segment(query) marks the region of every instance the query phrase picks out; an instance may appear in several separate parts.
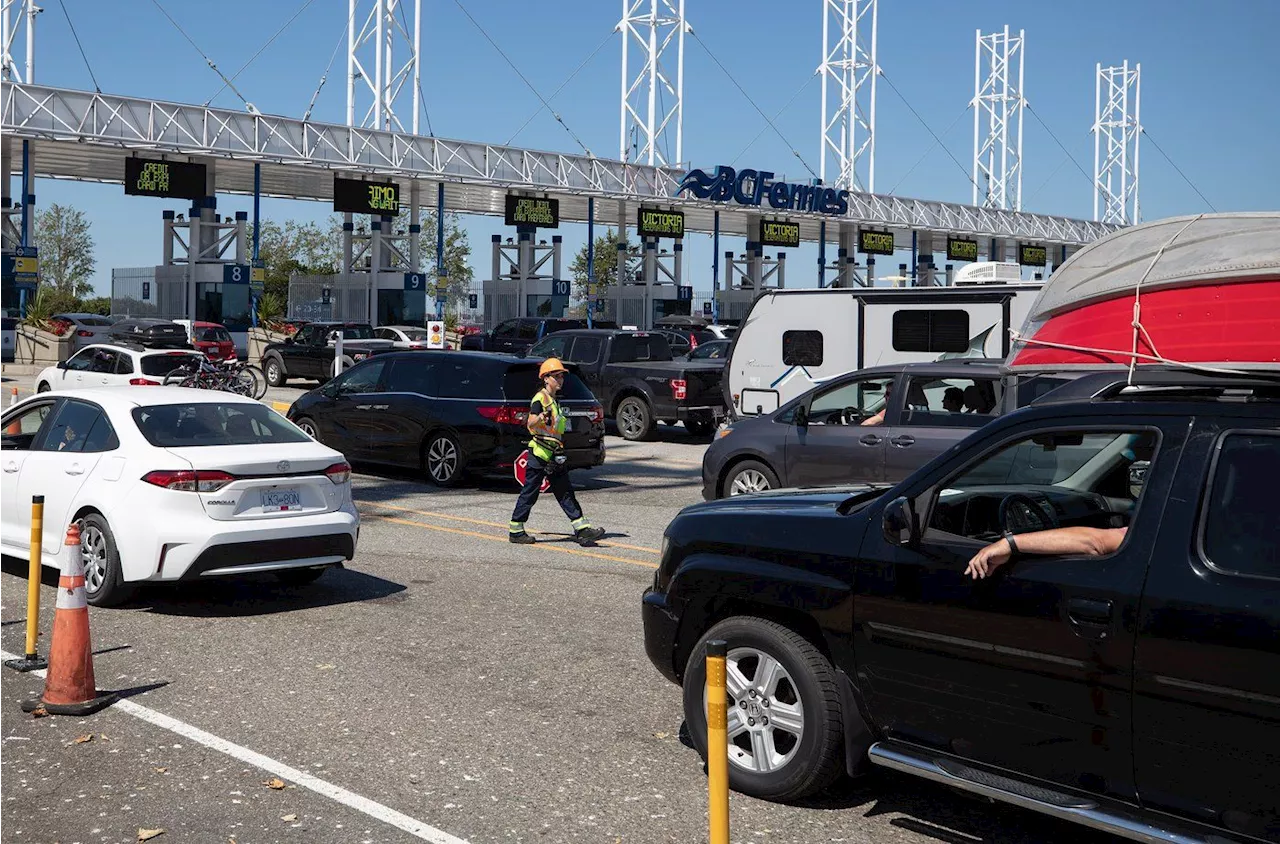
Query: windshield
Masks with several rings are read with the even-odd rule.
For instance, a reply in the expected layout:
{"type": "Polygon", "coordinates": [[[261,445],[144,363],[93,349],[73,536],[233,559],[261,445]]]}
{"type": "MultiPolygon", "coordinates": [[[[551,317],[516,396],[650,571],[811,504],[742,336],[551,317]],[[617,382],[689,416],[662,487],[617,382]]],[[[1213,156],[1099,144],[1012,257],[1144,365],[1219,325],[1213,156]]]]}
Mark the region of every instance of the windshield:
{"type": "Polygon", "coordinates": [[[308,437],[285,419],[263,405],[255,403],[210,403],[173,404],[134,408],[132,412],[133,419],[144,436],[152,445],[163,448],[296,443],[311,441],[308,437]]]}

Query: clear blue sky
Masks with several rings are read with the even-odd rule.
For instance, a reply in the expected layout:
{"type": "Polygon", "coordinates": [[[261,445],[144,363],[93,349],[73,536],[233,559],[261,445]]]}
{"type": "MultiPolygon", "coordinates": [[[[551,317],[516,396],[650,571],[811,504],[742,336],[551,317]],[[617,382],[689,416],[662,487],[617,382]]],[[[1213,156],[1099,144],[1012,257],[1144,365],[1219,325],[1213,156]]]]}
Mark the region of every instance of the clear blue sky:
{"type": "MultiPolygon", "coordinates": [[[[1280,208],[1280,51],[1275,48],[1280,6],[1275,0],[1222,0],[1210,5],[1183,0],[1075,0],[1071,3],[982,0],[880,0],[879,56],[884,75],[939,134],[963,168],[937,147],[912,171],[934,140],[889,85],[879,85],[877,191],[966,203],[971,199],[972,115],[965,108],[972,94],[975,28],[1026,30],[1025,92],[1030,104],[1088,174],[1092,170],[1095,63],[1142,62],[1142,121],[1148,133],[1219,211],[1280,208]]],[[[818,170],[821,28],[819,0],[687,0],[686,13],[700,40],[686,40],[684,157],[700,168],[725,163],[771,170],[796,180],[808,177],[791,148],[818,170]],[[771,117],[798,93],[776,122],[788,144],[770,129],[739,155],[766,123],[708,55],[708,48],[771,117]]],[[[552,102],[568,125],[597,156],[617,158],[620,41],[612,31],[620,15],[615,0],[545,0],[541,3],[465,0],[468,9],[535,87],[547,97],[596,51],[552,102]]],[[[513,138],[540,103],[453,0],[423,0],[423,88],[431,126],[437,136],[577,153],[578,145],[544,110],[513,138]]],[[[223,83],[151,0],[64,0],[103,92],[192,103],[208,101],[223,83]]],[[[236,80],[236,85],[262,112],[301,117],[336,46],[339,50],[315,110],[315,120],[345,122],[345,0],[313,0],[279,39],[236,80]]],[[[37,183],[38,204],[70,203],[88,212],[97,246],[96,290],[109,294],[111,267],[155,265],[161,260],[160,209],[184,204],[124,196],[122,187],[43,180],[37,183]]],[[[234,0],[205,4],[159,1],[228,76],[237,70],[299,9],[305,0],[234,0]]],[[[1025,210],[1091,218],[1092,185],[1034,117],[1025,115],[1023,201],[1025,210]]],[[[37,83],[93,90],[60,3],[48,0],[37,24],[37,83]]],[[[1143,139],[1141,197],[1144,220],[1210,210],[1147,139],[1143,139]]],[[[710,290],[710,238],[688,237],[686,277],[699,291],[710,290]]],[[[502,229],[501,220],[467,217],[477,281],[488,273],[488,236],[502,229]]],[[[275,220],[324,218],[329,210],[318,203],[267,200],[262,213],[275,220]]],[[[815,246],[789,254],[789,286],[816,284],[815,246]]],[[[568,257],[585,242],[585,226],[562,226],[568,257]]],[[[251,207],[248,198],[226,196],[218,202],[222,213],[251,207]]],[[[212,104],[233,109],[244,106],[230,91],[222,91],[212,104]]]]}

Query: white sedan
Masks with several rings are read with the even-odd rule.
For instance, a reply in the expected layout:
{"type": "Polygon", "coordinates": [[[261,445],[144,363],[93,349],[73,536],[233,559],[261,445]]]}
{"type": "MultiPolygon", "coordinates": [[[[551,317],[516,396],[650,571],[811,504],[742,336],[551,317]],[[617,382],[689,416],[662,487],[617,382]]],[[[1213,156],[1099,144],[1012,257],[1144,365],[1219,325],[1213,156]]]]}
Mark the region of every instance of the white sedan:
{"type": "Polygon", "coordinates": [[[428,348],[428,336],[425,328],[405,325],[392,325],[375,328],[374,337],[378,339],[392,341],[393,348],[407,350],[428,348]]]}
{"type": "Polygon", "coordinates": [[[351,496],[350,469],[342,454],[320,444],[261,403],[231,394],[172,387],[144,391],[124,386],[36,394],[3,412],[0,464],[2,482],[0,546],[4,554],[29,560],[31,497],[44,495],[43,565],[58,567],[67,525],[81,523],[87,598],[95,606],[125,601],[134,582],[187,580],[270,571],[287,583],[302,584],[353,557],[360,521],[351,496]]]}
{"type": "Polygon", "coordinates": [[[126,385],[160,386],[168,374],[178,368],[197,368],[203,356],[198,352],[167,349],[147,349],[140,347],[104,344],[94,344],[78,351],[67,360],[43,369],[36,377],[34,383],[36,392],[87,387],[126,385]]]}

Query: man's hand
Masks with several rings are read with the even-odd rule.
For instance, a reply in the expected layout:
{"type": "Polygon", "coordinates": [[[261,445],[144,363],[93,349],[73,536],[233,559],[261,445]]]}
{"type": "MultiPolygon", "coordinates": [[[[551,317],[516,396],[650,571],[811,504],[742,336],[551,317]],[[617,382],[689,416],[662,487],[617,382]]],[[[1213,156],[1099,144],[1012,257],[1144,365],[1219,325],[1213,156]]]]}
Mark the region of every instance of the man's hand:
{"type": "Polygon", "coordinates": [[[1001,539],[980,549],[969,562],[964,573],[975,579],[981,579],[989,576],[1000,566],[1008,562],[1011,557],[1011,549],[1006,539],[1001,539]]]}

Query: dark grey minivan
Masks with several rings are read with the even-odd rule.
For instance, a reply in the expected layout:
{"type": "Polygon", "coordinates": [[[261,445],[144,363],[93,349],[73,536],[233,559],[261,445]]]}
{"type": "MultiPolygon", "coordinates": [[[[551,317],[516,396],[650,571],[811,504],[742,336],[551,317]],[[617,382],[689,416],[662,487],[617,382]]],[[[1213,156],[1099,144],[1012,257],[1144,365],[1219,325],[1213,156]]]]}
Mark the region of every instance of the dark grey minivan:
{"type": "Polygon", "coordinates": [[[770,414],[743,419],[718,430],[702,461],[703,495],[706,500],[777,488],[855,483],[897,483],[1001,413],[1024,405],[1075,376],[1040,376],[1018,387],[1015,395],[1005,396],[999,360],[969,360],[900,364],[864,369],[831,378],[770,414]]]}

